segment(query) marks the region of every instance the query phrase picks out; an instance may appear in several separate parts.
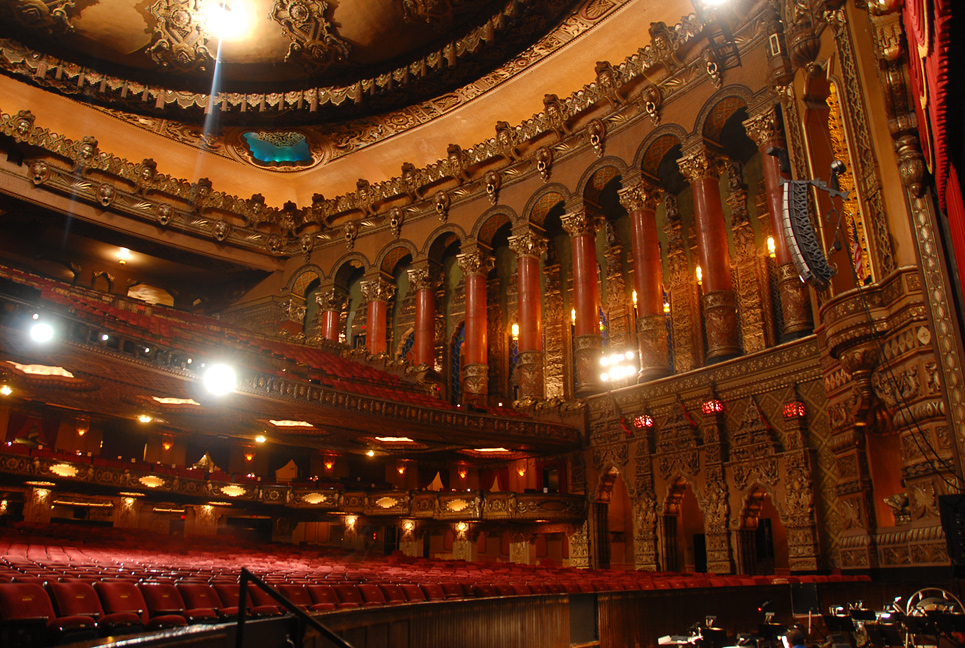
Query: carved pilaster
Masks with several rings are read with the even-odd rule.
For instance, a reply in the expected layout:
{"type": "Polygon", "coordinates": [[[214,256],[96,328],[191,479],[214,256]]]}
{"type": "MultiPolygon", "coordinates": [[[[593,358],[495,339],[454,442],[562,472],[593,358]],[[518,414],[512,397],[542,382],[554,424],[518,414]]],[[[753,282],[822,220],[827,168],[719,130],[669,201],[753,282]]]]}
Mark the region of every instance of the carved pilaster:
{"type": "Polygon", "coordinates": [[[543,400],[543,353],[539,351],[522,351],[519,355],[515,371],[515,377],[518,384],[520,400],[543,400]]]}
{"type": "Polygon", "coordinates": [[[627,298],[622,259],[622,247],[618,242],[615,229],[612,223],[608,222],[607,227],[608,243],[604,250],[604,258],[606,265],[606,285],[605,310],[609,325],[609,347],[616,349],[628,349],[632,348],[631,328],[630,324],[632,315],[628,310],[627,298]]]}
{"type": "Polygon", "coordinates": [[[599,385],[599,360],[601,356],[602,341],[599,335],[583,335],[574,337],[574,368],[576,380],[576,389],[578,393],[583,393],[597,389],[599,385]]]}
{"type": "Polygon", "coordinates": [[[757,246],[747,207],[747,189],[743,182],[740,162],[732,161],[727,164],[729,189],[726,201],[731,208],[734,249],[735,253],[733,261],[736,284],[737,307],[740,319],[743,348],[745,353],[753,353],[764,349],[769,344],[773,344],[773,335],[767,330],[764,309],[764,305],[769,303],[769,296],[761,262],[761,255],[757,246]]]}
{"type": "Polygon", "coordinates": [[[544,292],[543,325],[544,343],[543,374],[544,394],[547,399],[554,398],[566,398],[565,375],[564,327],[569,325],[569,318],[564,316],[563,297],[561,287],[561,267],[549,257],[543,268],[545,279],[544,292]]]}
{"type": "Polygon", "coordinates": [[[668,295],[671,313],[671,335],[673,343],[675,373],[687,372],[700,366],[703,361],[703,346],[701,340],[701,323],[698,312],[696,291],[686,255],[686,245],[682,223],[677,208],[676,196],[668,194],[665,200],[667,218],[664,230],[668,240],[668,295]]]}
{"type": "Polygon", "coordinates": [[[570,567],[586,569],[590,567],[589,535],[588,530],[588,522],[585,522],[572,531],[568,536],[569,554],[570,554],[569,563],[570,567]]]}
{"type": "Polygon", "coordinates": [[[638,377],[638,382],[645,382],[668,375],[670,370],[669,361],[669,351],[667,343],[667,318],[665,314],[639,316],[637,320],[637,335],[641,367],[638,377]]]}

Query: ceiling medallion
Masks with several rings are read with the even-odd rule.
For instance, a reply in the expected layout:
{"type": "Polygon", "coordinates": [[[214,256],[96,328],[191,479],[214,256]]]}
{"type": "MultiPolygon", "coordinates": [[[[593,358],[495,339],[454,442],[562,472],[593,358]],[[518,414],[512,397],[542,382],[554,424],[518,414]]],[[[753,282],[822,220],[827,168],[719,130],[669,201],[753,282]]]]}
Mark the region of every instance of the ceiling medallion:
{"type": "Polygon", "coordinates": [[[286,62],[298,62],[309,72],[315,74],[323,72],[336,62],[346,61],[351,49],[350,44],[339,37],[335,30],[335,24],[326,18],[325,14],[329,9],[328,3],[321,0],[277,0],[271,14],[271,18],[281,25],[284,33],[292,42],[285,58],[286,62]]]}
{"type": "Polygon", "coordinates": [[[199,0],[159,0],[148,9],[156,21],[154,37],[156,39],[149,49],[149,53],[156,64],[162,68],[175,70],[181,72],[204,71],[214,61],[207,47],[207,36],[204,31],[205,19],[199,0]]]}

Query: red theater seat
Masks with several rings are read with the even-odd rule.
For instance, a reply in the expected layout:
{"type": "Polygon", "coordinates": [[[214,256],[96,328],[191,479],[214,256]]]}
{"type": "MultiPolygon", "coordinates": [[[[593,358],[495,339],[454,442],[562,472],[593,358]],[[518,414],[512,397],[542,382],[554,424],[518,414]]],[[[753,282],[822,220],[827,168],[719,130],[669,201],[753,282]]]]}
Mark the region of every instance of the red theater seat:
{"type": "Polygon", "coordinates": [[[335,605],[330,603],[323,603],[319,604],[315,603],[305,585],[282,584],[278,586],[278,591],[290,601],[303,610],[310,611],[326,611],[335,609],[335,605]]]}
{"type": "Polygon", "coordinates": [[[423,602],[427,600],[425,593],[419,585],[413,584],[403,584],[399,586],[405,597],[407,602],[423,602]]]}
{"type": "Polygon", "coordinates": [[[0,643],[6,648],[32,648],[54,642],[73,640],[94,639],[97,633],[95,622],[91,617],[81,615],[57,617],[47,592],[40,586],[32,583],[8,583],[0,585],[0,643]]]}
{"type": "MultiPolygon", "coordinates": [[[[240,588],[238,583],[225,583],[219,582],[211,585],[218,595],[221,600],[224,607],[233,608],[237,611],[240,607],[239,602],[240,588]]],[[[275,605],[253,605],[251,591],[256,586],[248,585],[248,601],[246,607],[246,614],[252,617],[261,617],[278,616],[283,614],[281,610],[275,605]]]]}
{"type": "Polygon", "coordinates": [[[461,583],[455,582],[444,582],[440,584],[447,598],[463,598],[467,596],[467,592],[461,583]]]}
{"type": "Polygon", "coordinates": [[[407,599],[403,591],[399,585],[391,584],[382,584],[378,586],[382,593],[386,604],[397,604],[407,602],[407,599]]]}
{"type": "Polygon", "coordinates": [[[332,586],[328,585],[308,585],[307,589],[316,606],[325,606],[317,608],[320,610],[342,608],[350,608],[359,607],[359,603],[344,603],[339,600],[338,596],[332,586]]]}
{"type": "Polygon", "coordinates": [[[161,615],[151,619],[145,599],[135,583],[119,581],[106,582],[102,581],[94,584],[94,588],[97,593],[106,612],[111,614],[122,613],[133,613],[139,616],[146,629],[153,630],[187,626],[186,618],[179,614],[161,615]]]}
{"type": "Polygon", "coordinates": [[[144,627],[140,615],[128,612],[124,612],[113,614],[105,614],[95,590],[90,584],[78,582],[50,582],[47,587],[49,594],[60,616],[88,616],[95,620],[100,636],[132,633],[141,631],[144,627]]]}
{"type": "Polygon", "coordinates": [[[213,588],[208,583],[178,583],[176,586],[186,606],[190,609],[213,609],[223,621],[237,617],[238,607],[224,607],[219,597],[213,588]]]}
{"type": "Polygon", "coordinates": [[[430,584],[422,584],[421,588],[425,594],[427,600],[444,600],[446,597],[445,591],[443,590],[441,585],[434,583],[430,584]]]}
{"type": "Polygon", "coordinates": [[[376,601],[367,601],[363,598],[361,593],[357,586],[353,584],[341,584],[333,586],[340,602],[345,603],[353,603],[362,607],[371,607],[384,604],[376,601]]]}
{"type": "Polygon", "coordinates": [[[209,607],[188,609],[175,585],[170,583],[149,582],[138,585],[147,605],[150,616],[155,617],[174,614],[184,616],[189,623],[210,623],[217,622],[219,618],[214,608],[209,607]]]}

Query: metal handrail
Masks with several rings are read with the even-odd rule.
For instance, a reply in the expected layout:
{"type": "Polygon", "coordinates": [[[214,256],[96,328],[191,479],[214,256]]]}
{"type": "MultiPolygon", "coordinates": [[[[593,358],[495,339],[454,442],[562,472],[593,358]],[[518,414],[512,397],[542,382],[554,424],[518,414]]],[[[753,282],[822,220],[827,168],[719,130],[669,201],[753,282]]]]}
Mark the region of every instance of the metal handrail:
{"type": "MultiPolygon", "coordinates": [[[[236,648],[243,648],[243,633],[246,614],[247,592],[247,585],[249,580],[268,594],[293,614],[302,624],[306,624],[316,630],[323,636],[340,648],[354,648],[352,645],[310,616],[289,600],[245,568],[242,568],[239,583],[240,588],[239,601],[239,607],[236,637],[236,648]]],[[[301,648],[304,636],[304,626],[300,626],[296,647],[301,648]]]]}

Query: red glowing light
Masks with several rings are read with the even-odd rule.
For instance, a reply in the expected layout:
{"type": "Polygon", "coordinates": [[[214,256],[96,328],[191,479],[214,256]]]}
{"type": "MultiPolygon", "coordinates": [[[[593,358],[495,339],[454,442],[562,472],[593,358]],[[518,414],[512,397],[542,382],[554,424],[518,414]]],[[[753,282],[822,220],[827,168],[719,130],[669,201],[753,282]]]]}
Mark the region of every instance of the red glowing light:
{"type": "Polygon", "coordinates": [[[783,407],[783,414],[785,418],[803,418],[806,413],[805,403],[798,401],[787,402],[783,407]]]}
{"type": "Polygon", "coordinates": [[[709,400],[702,403],[702,412],[708,415],[721,413],[723,409],[723,405],[721,401],[714,399],[713,400],[709,400]]]}

